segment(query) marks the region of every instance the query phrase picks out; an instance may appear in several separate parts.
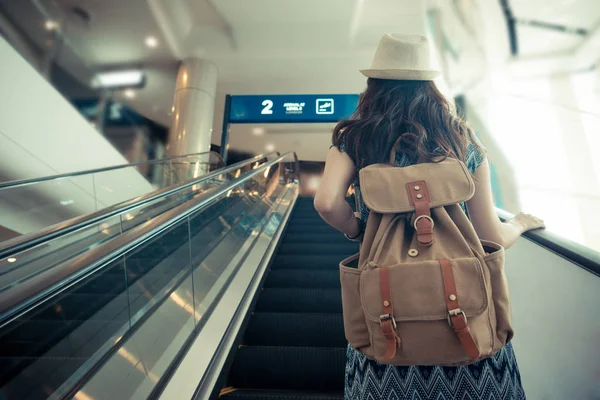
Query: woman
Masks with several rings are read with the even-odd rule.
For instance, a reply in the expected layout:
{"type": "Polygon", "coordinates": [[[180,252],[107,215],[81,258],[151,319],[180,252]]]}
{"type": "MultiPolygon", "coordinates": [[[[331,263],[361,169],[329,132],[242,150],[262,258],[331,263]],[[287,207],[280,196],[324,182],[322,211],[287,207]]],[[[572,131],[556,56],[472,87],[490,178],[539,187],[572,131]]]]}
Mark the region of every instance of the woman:
{"type": "MultiPolygon", "coordinates": [[[[432,80],[438,73],[429,66],[429,50],[426,37],[417,36],[385,35],[380,43],[371,69],[360,71],[368,78],[366,91],[362,94],[355,114],[351,119],[340,122],[334,130],[333,145],[328,154],[323,178],[315,199],[315,206],[324,220],[352,240],[359,240],[370,212],[362,200],[358,185],[355,190],[360,216],[358,221],[346,200],[346,195],[351,184],[358,184],[358,171],[371,164],[388,162],[391,149],[397,142],[396,164],[401,167],[416,163],[418,159],[429,160],[450,157],[462,160],[471,172],[475,183],[475,195],[463,205],[480,239],[492,241],[508,248],[527,230],[543,227],[543,221],[526,214],[520,214],[506,223],[500,222],[495,212],[491,189],[489,168],[484,151],[471,130],[456,114],[453,107],[438,90],[432,80]]],[[[451,367],[429,366],[401,366],[385,365],[366,358],[363,354],[348,345],[345,384],[345,396],[346,400],[365,399],[525,399],[515,355],[510,342],[494,356],[467,366],[451,367]]]]}

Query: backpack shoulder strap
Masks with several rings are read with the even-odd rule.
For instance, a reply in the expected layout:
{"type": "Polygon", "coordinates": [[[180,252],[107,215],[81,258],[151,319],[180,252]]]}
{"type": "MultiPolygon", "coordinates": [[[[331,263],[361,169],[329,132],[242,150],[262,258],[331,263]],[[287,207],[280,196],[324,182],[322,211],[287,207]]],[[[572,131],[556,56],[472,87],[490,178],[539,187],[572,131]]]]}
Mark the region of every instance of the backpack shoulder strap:
{"type": "Polygon", "coordinates": [[[355,205],[354,216],[359,219],[361,219],[361,217],[359,201],[357,193],[357,189],[358,185],[357,184],[353,184],[353,194],[355,205]]]}
{"type": "MultiPolygon", "coordinates": [[[[411,133],[404,133],[395,141],[391,149],[389,157],[389,164],[392,166],[396,166],[396,155],[400,146],[401,142],[404,138],[404,135],[415,135],[411,133]]],[[[419,164],[428,162],[428,160],[424,158],[420,153],[416,163],[417,164],[419,164]]]]}

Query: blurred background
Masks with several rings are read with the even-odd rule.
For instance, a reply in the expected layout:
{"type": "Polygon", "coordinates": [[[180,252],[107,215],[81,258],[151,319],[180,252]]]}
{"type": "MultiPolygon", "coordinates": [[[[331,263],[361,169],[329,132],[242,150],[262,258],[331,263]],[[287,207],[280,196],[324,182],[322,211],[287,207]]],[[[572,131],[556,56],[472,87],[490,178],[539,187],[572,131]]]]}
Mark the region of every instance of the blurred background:
{"type": "MultiPolygon", "coordinates": [[[[126,163],[135,163],[208,150],[220,151],[226,94],[360,94],[366,79],[357,70],[369,66],[378,41],[384,32],[419,33],[429,36],[434,44],[434,55],[443,73],[438,83],[476,131],[489,152],[497,206],[513,213],[523,210],[544,218],[550,230],[593,248],[600,249],[600,159],[592,152],[600,150],[600,3],[597,0],[306,0],[302,2],[255,0],[0,0],[0,60],[2,60],[2,96],[0,96],[0,181],[18,180],[126,163]],[[195,77],[206,98],[198,100],[201,107],[180,112],[176,89],[178,72],[195,63],[195,77]],[[141,79],[121,85],[99,83],[102,74],[132,72],[141,79]],[[204,136],[203,142],[186,139],[185,123],[179,123],[179,113],[188,120],[202,120],[188,127],[187,137],[204,136]]],[[[233,124],[229,128],[228,164],[262,153],[296,151],[301,161],[304,194],[311,194],[317,188],[334,123],[233,124]]],[[[10,223],[2,223],[5,236],[11,231],[10,223]]]]}
{"type": "Polygon", "coordinates": [[[385,32],[426,35],[432,43],[431,55],[442,72],[436,83],[472,127],[487,150],[495,202],[501,219],[523,211],[545,219],[548,229],[528,232],[506,253],[506,279],[510,285],[516,335],[513,341],[528,399],[600,399],[599,315],[600,289],[600,34],[600,0],[0,0],[0,400],[60,399],[342,399],[347,341],[344,333],[338,263],[359,249],[319,218],[311,197],[319,185],[335,122],[350,115],[367,81],[357,70],[369,67],[379,40],[385,32]]]}

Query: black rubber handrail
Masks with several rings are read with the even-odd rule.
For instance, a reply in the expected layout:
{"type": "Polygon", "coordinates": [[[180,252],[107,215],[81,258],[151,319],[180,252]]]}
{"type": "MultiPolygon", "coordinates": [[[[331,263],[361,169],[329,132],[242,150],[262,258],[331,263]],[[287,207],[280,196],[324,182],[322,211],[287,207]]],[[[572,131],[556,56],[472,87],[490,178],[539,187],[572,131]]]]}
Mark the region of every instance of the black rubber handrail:
{"type": "Polygon", "coordinates": [[[73,218],[46,228],[40,231],[29,234],[19,236],[13,239],[0,243],[0,259],[13,255],[77,230],[98,223],[103,220],[141,206],[155,200],[175,193],[187,188],[211,179],[217,176],[230,172],[242,167],[273,155],[279,156],[278,151],[255,157],[212,172],[208,174],[198,178],[172,187],[168,187],[103,209],[96,212],[73,218]]]}
{"type": "Polygon", "coordinates": [[[100,168],[60,174],[37,178],[28,179],[4,182],[0,183],[0,190],[31,185],[41,182],[64,179],[114,170],[145,165],[149,165],[165,163],[178,159],[189,158],[212,154],[218,157],[216,161],[220,162],[223,165],[225,165],[220,155],[216,152],[210,151],[211,152],[206,152],[190,154],[189,155],[177,156],[156,160],[146,161],[135,163],[118,165],[100,168]]]}
{"type": "MultiPolygon", "coordinates": [[[[577,243],[546,230],[540,229],[524,232],[523,236],[535,243],[547,249],[595,275],[600,277],[600,253],[592,249],[581,244],[577,243]]],[[[497,209],[498,216],[504,221],[509,220],[515,216],[503,210],[497,209]]]]}

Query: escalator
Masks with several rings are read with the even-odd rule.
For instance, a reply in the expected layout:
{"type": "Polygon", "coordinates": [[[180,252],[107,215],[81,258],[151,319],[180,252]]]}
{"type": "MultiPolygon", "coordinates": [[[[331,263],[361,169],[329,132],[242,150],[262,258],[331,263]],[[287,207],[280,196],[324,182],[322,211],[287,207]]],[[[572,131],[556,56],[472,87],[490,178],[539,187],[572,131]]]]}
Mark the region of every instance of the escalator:
{"type": "Polygon", "coordinates": [[[0,383],[7,397],[16,399],[43,398],[47,395],[45,387],[58,387],[87,362],[98,349],[108,342],[116,340],[121,331],[135,315],[149,305],[151,299],[161,291],[177,285],[182,265],[188,263],[189,252],[186,239],[190,233],[199,258],[204,257],[213,244],[207,237],[218,237],[222,228],[218,218],[223,218],[235,223],[235,219],[244,214],[244,206],[239,198],[229,198],[216,204],[193,221],[191,233],[185,225],[177,226],[129,254],[114,261],[88,279],[77,282],[41,306],[15,319],[9,329],[4,329],[0,338],[0,383]]]}
{"type": "MultiPolygon", "coordinates": [[[[235,250],[254,240],[256,232],[272,227],[267,224],[279,221],[275,212],[282,200],[290,207],[290,196],[297,195],[297,160],[290,154],[261,156],[215,171],[201,177],[184,180],[153,193],[46,229],[2,244],[0,262],[0,349],[0,399],[30,400],[52,398],[91,398],[82,390],[95,378],[100,377],[116,354],[142,377],[149,377],[156,386],[165,372],[176,355],[171,347],[174,340],[181,340],[174,349],[178,351],[211,314],[214,303],[226,286],[227,274],[235,273],[224,268],[237,256],[235,250]],[[161,343],[154,338],[147,348],[156,351],[153,355],[139,355],[140,343],[136,336],[158,322],[162,330],[153,329],[161,343]],[[165,306],[176,307],[163,321],[165,306]],[[135,350],[128,348],[136,339],[135,350]]],[[[109,393],[110,383],[104,380],[103,393],[109,393]]],[[[132,372],[121,369],[123,379],[132,372]]],[[[120,395],[127,392],[121,386],[120,395]]]]}
{"type": "Polygon", "coordinates": [[[358,245],[346,240],[343,235],[325,224],[314,209],[312,198],[299,198],[281,243],[265,282],[232,365],[226,387],[222,392],[221,399],[301,399],[324,400],[343,398],[345,356],[347,342],[344,335],[338,265],[340,260],[358,251],[358,245]]]}

